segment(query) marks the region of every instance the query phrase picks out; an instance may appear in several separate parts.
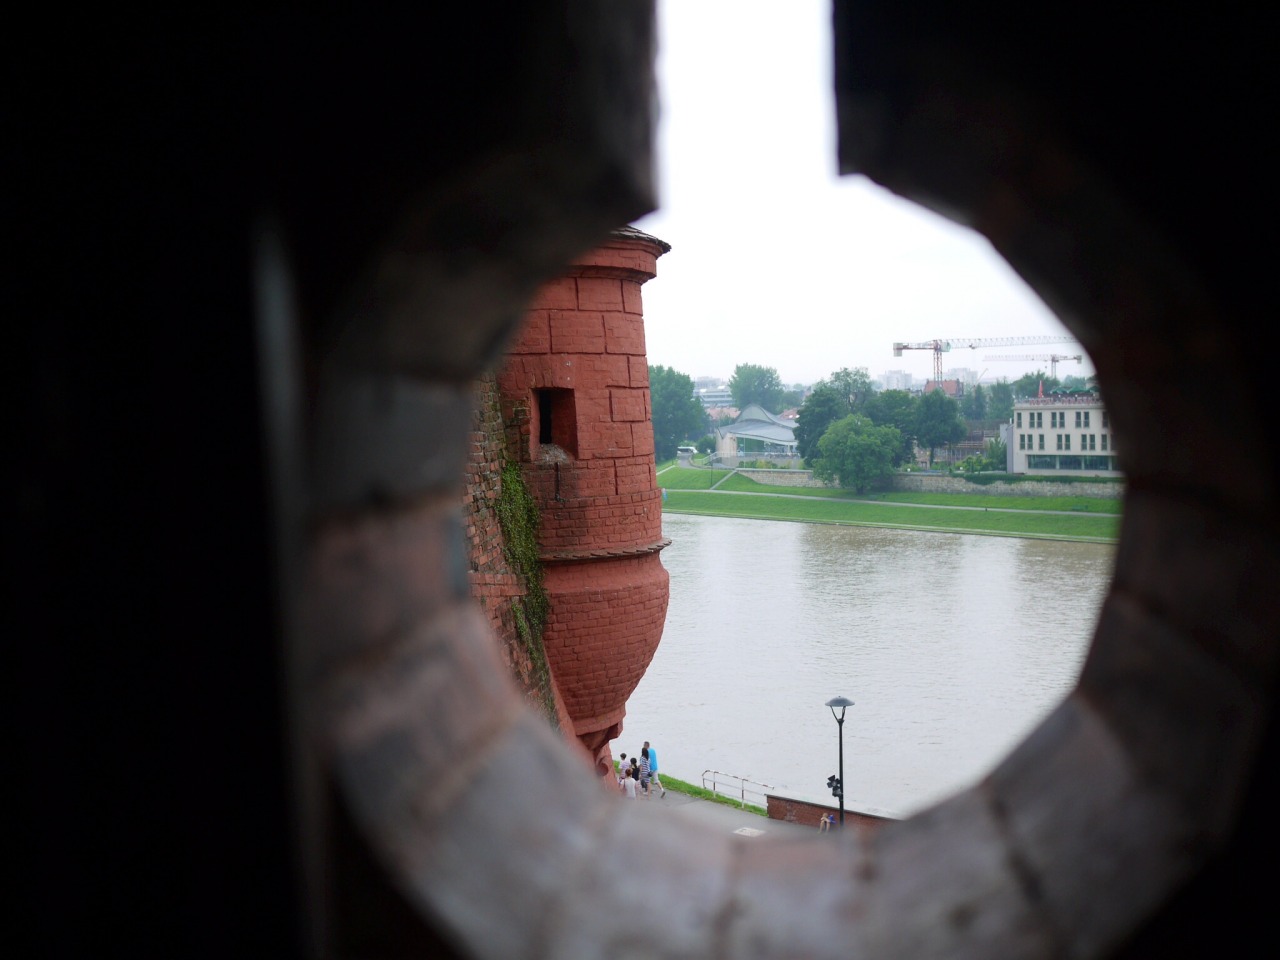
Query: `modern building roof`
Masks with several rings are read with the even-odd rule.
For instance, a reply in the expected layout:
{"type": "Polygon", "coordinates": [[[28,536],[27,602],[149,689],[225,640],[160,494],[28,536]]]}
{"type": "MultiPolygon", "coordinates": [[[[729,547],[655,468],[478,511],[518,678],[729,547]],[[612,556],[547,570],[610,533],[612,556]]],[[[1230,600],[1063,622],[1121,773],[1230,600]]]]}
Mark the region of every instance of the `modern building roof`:
{"type": "Polygon", "coordinates": [[[791,421],[784,420],[770,413],[758,404],[753,403],[747,405],[734,423],[717,428],[717,434],[722,437],[731,436],[777,444],[794,445],[795,441],[794,434],[795,424],[791,421]]]}

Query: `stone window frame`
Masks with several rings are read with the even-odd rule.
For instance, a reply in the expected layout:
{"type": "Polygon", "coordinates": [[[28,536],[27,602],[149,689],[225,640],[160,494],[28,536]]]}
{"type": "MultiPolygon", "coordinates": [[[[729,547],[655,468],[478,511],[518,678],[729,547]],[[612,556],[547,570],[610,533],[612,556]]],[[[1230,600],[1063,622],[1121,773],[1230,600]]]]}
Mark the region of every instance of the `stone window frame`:
{"type": "MultiPolygon", "coordinates": [[[[1097,956],[1118,946],[1207,859],[1229,829],[1249,770],[1244,746],[1261,723],[1250,678],[1232,659],[1272,661],[1259,642],[1228,650],[1197,642],[1200,605],[1217,587],[1172,570],[1202,571],[1175,534],[1187,513],[1233,537],[1225,561],[1266,563],[1271,541],[1220,512],[1178,499],[1179,477],[1156,473],[1156,485],[1125,505],[1136,555],[1123,554],[1124,589],[1112,587],[1079,686],[979,784],[906,821],[822,847],[777,847],[780,859],[668,822],[649,833],[662,856],[621,877],[592,864],[635,824],[623,822],[561,740],[520,706],[482,625],[464,605],[423,601],[421,581],[399,582],[394,564],[371,584],[433,613],[415,634],[441,676],[410,691],[402,688],[405,650],[361,629],[367,620],[311,618],[304,633],[310,650],[323,652],[320,767],[333,773],[339,798],[397,891],[469,957],[601,955],[614,943],[616,917],[634,905],[637,889],[665,924],[657,956],[736,955],[746,946],[754,957],[1060,956],[1097,956]],[[497,804],[502,784],[523,770],[529,791],[556,795],[557,803],[515,813],[497,804]],[[1176,681],[1183,656],[1199,667],[1195,698],[1183,699],[1176,681]],[[371,717],[360,710],[371,687],[389,697],[371,717]],[[1238,722],[1228,740],[1212,721],[1228,713],[1238,722]],[[1148,697],[1125,698],[1138,672],[1148,697]],[[356,648],[361,656],[350,665],[337,656],[356,648]],[[381,724],[401,737],[376,741],[381,724]],[[466,709],[445,709],[465,692],[466,709]]],[[[1126,254],[1126,288],[1173,317],[1203,306],[1132,221],[1128,210],[1022,102],[992,92],[961,68],[940,87],[916,87],[897,111],[852,93],[862,147],[842,159],[844,171],[865,173],[903,197],[931,201],[981,226],[1003,256],[1074,312],[1069,325],[1088,347],[1106,384],[1119,335],[1090,321],[1110,311],[1129,324],[1106,288],[1078,276],[1083,264],[1044,251],[1122,249],[1126,254]],[[1001,140],[1000,150],[1026,156],[993,158],[977,130],[1034,130],[1039,136],[1001,140]],[[988,122],[958,125],[953,100],[970,107],[988,122]],[[1065,167],[1077,177],[1044,176],[1065,167]],[[1026,215],[1027,233],[1010,228],[1026,215]]],[[[542,266],[602,236],[609,223],[642,213],[641,188],[617,209],[565,204],[565,235],[545,232],[542,266]]],[[[1171,463],[1153,455],[1178,434],[1148,416],[1135,395],[1116,394],[1115,409],[1127,415],[1133,469],[1171,463]]],[[[306,596],[312,610],[359,613],[380,608],[322,577],[306,596]]],[[[436,412],[452,409],[445,376],[425,390],[406,385],[406,404],[436,412]]],[[[332,392],[343,423],[379,413],[337,383],[332,392]]],[[[421,546],[433,559],[451,530],[431,501],[423,522],[440,526],[421,546]]],[[[1266,609],[1256,600],[1235,612],[1235,628],[1264,625],[1266,609]]],[[[573,194],[573,185],[560,184],[546,195],[573,194]]]]}

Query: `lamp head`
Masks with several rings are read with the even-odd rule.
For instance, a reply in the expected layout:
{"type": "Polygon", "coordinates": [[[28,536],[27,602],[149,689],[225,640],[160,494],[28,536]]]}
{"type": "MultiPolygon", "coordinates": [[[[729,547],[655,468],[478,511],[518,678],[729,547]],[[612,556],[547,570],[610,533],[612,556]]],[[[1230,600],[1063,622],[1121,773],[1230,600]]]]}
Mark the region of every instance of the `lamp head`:
{"type": "Polygon", "coordinates": [[[843,721],[845,710],[848,706],[854,705],[854,702],[842,696],[838,696],[826,702],[826,704],[831,710],[833,715],[839,723],[843,721]],[[837,716],[836,707],[840,707],[840,712],[837,716]]]}

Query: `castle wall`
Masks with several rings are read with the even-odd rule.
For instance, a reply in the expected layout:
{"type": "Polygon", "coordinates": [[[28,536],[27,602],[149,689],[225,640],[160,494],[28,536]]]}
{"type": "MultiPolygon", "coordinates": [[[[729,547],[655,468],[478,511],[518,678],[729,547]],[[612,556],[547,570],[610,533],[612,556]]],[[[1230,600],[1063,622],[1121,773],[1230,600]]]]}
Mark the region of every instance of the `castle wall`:
{"type": "Polygon", "coordinates": [[[498,387],[494,375],[485,375],[475,383],[471,443],[467,461],[463,500],[464,534],[467,544],[470,591],[488,618],[492,632],[499,642],[502,659],[530,700],[538,707],[553,713],[562,730],[572,730],[572,720],[554,684],[544,690],[538,661],[529,646],[522,642],[515,621],[514,604],[527,595],[527,585],[523,577],[513,569],[504,551],[504,538],[498,514],[498,500],[502,491],[502,472],[507,462],[505,424],[501,417],[498,387]]]}

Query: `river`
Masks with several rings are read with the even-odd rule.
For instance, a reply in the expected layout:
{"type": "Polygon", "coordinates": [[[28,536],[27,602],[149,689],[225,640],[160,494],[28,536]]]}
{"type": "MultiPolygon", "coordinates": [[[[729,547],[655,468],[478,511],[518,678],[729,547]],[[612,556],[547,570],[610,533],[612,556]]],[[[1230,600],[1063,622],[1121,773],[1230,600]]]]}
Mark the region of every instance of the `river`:
{"type": "Polygon", "coordinates": [[[706,769],[766,784],[787,797],[835,804],[825,782],[838,766],[839,728],[825,702],[838,695],[852,699],[843,728],[846,808],[903,817],[979,780],[1057,704],[1077,680],[1113,570],[1114,545],[666,514],[663,533],[673,541],[661,558],[670,575],[670,601],[663,637],[650,667],[627,703],[623,733],[613,744],[614,753],[636,753],[647,739],[659,753],[661,772],[699,785],[706,769]]]}

